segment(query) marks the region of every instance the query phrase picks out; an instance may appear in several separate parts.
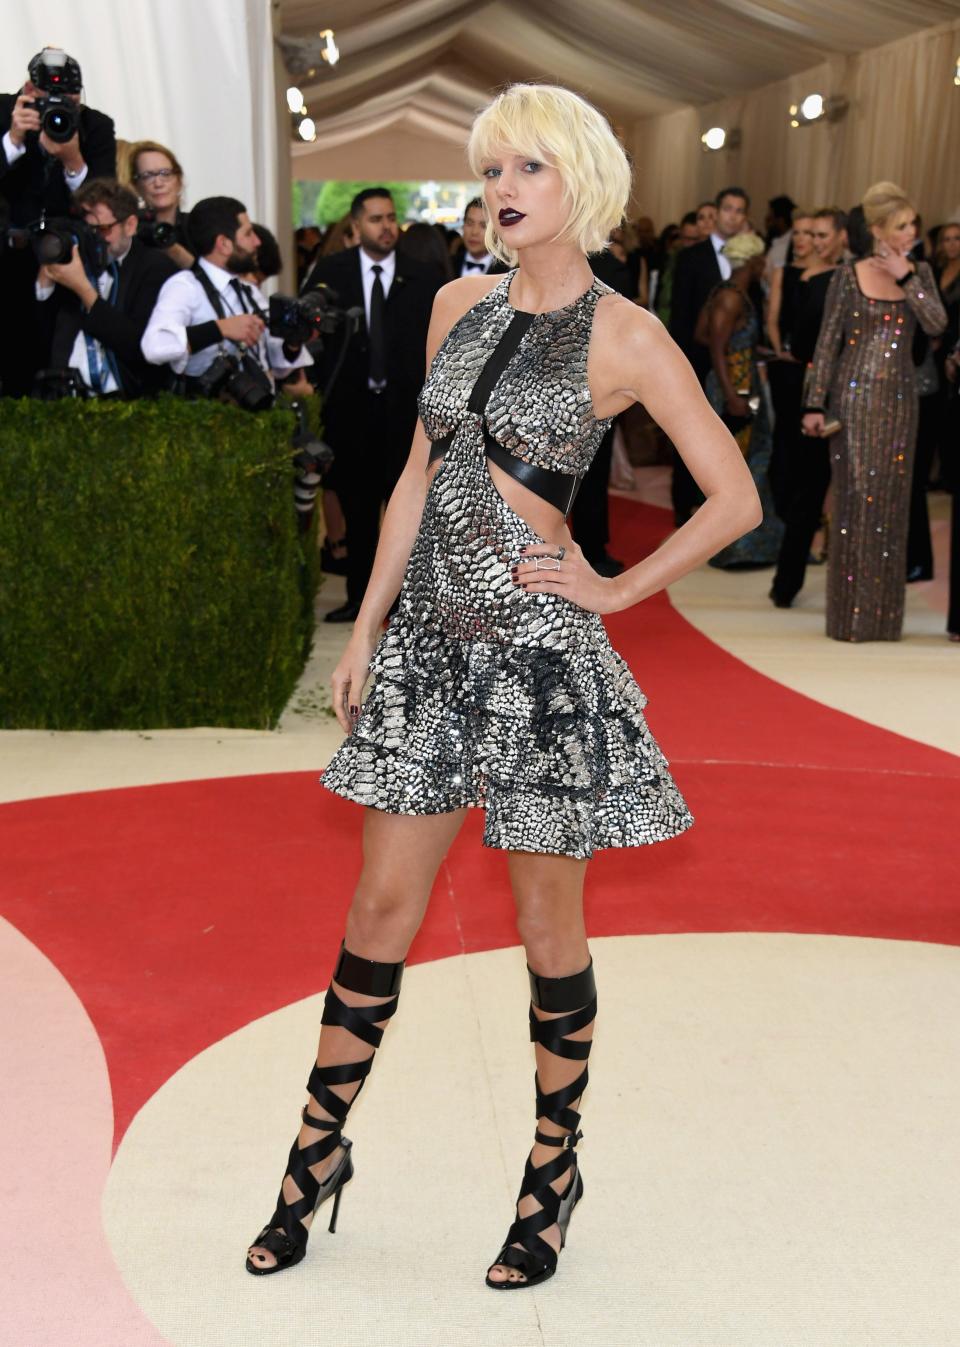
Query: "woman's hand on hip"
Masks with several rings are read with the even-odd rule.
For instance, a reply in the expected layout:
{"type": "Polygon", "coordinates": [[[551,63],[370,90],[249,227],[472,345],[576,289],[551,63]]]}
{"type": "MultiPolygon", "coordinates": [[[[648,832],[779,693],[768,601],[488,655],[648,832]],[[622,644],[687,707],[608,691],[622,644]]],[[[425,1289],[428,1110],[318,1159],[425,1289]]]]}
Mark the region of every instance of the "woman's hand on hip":
{"type": "Polygon", "coordinates": [[[513,567],[511,573],[514,584],[529,593],[554,593],[588,611],[601,614],[619,611],[623,606],[615,579],[608,579],[597,574],[585,559],[579,545],[572,543],[562,548],[547,544],[536,544],[523,549],[518,564],[513,567]]]}
{"type": "Polygon", "coordinates": [[[339,723],[346,733],[351,733],[359,715],[363,689],[369,676],[369,664],[377,642],[355,632],[334,671],[331,680],[333,708],[339,723]]]}

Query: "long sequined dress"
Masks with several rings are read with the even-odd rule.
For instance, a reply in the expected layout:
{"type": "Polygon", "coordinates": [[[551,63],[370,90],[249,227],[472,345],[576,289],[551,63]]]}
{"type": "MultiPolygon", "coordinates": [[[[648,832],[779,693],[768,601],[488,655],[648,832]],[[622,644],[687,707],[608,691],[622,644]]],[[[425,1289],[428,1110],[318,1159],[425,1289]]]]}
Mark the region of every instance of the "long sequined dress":
{"type": "MultiPolygon", "coordinates": [[[[719,568],[729,568],[773,565],[777,560],[783,534],[783,525],[776,512],[769,477],[769,468],[772,450],[772,435],[766,400],[761,387],[756,359],[756,346],[760,333],[756,311],[750,299],[729,282],[721,282],[712,293],[710,299],[726,287],[742,295],[744,318],[728,339],[726,354],[728,375],[735,390],[750,389],[746,396],[759,398],[758,410],[748,423],[735,431],[734,436],[744,456],[760,498],[763,514],[762,522],[753,530],[731,543],[710,559],[709,565],[719,568]]],[[[711,369],[705,382],[705,393],[713,408],[723,420],[726,408],[725,395],[715,371],[711,369]]]]}
{"type": "Polygon", "coordinates": [[[928,264],[921,262],[903,284],[903,300],[870,299],[862,293],[853,263],[838,267],[831,278],[819,339],[804,381],[804,409],[829,411],[843,426],[829,441],[833,494],[827,585],[827,636],[843,641],[899,640],[902,632],[905,587],[907,531],[918,414],[912,348],[917,322],[931,337],[943,331],[947,319],[928,264]]]}
{"type": "Polygon", "coordinates": [[[524,547],[543,541],[495,489],[486,457],[513,467],[512,475],[565,474],[573,494],[609,423],[594,418],[587,376],[587,354],[597,300],[611,291],[598,280],[577,301],[556,311],[534,315],[515,310],[508,300],[512,271],[453,326],[431,365],[418,405],[425,431],[444,458],[430,484],[397,609],[370,662],[375,681],[352,734],[341,745],[321,779],[326,787],[353,801],[395,814],[430,815],[474,805],[485,809],[485,846],[585,858],[598,848],[635,846],[669,839],[693,821],[644,719],[645,698],[621,657],[611,647],[600,617],[553,593],[526,593],[511,581],[511,567],[524,547]]]}

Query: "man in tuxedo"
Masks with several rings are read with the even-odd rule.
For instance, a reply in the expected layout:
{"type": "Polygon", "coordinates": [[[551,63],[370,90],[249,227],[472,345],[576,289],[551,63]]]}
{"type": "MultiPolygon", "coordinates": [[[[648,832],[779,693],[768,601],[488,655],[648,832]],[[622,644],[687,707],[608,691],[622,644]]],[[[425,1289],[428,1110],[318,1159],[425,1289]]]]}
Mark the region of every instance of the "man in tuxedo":
{"type": "MultiPolygon", "coordinates": [[[[723,280],[729,279],[733,267],[721,251],[727,240],[741,231],[749,208],[749,197],[743,188],[732,186],[721,191],[716,198],[716,218],[710,236],[678,253],[675,265],[671,301],[670,333],[691,364],[701,384],[705,382],[711,363],[709,349],[694,338],[698,317],[711,291],[723,280]]],[[[671,492],[676,524],[680,526],[689,518],[696,498],[696,485],[681,458],[674,449],[673,478],[671,492]]]]}
{"type": "MultiPolygon", "coordinates": [[[[371,573],[379,532],[381,507],[392,493],[408,455],[417,419],[417,398],[424,381],[426,340],[434,296],[441,283],[435,271],[396,253],[399,231],[394,203],[387,188],[375,187],[359,192],[351,206],[351,215],[359,235],[359,246],[318,260],[304,288],[321,283],[331,286],[342,308],[356,312],[356,323],[341,369],[324,404],[325,438],[336,454],[325,484],[337,492],[345,516],[347,553],[347,603],[325,615],[328,622],[346,622],[355,620],[371,573]]],[[[319,363],[318,384],[322,388],[338,358],[340,344],[335,336],[328,341],[319,363]]]]}
{"type": "Polygon", "coordinates": [[[87,227],[98,232],[106,251],[106,267],[99,276],[89,275],[76,245],[70,262],[40,268],[35,292],[51,342],[46,364],[55,369],[74,368],[93,394],[135,397],[156,392],[169,384],[169,370],[149,365],[141,351],[141,340],[163,283],[179,270],[164,252],[145,246],[136,239],[138,202],[132,191],[107,178],[86,183],[75,196],[75,206],[82,211],[87,227]]]}
{"type": "Polygon", "coordinates": [[[505,273],[508,268],[488,251],[485,238],[486,226],[486,217],[482,200],[475,198],[467,204],[464,213],[463,242],[452,254],[453,275],[458,278],[464,276],[505,273]]]}
{"type": "MultiPolygon", "coordinates": [[[[80,105],[82,78],[78,62],[61,50],[46,47],[29,62],[29,77],[18,94],[0,95],[0,202],[6,206],[2,211],[11,226],[24,228],[42,217],[63,217],[69,212],[72,196],[88,178],[115,176],[116,146],[112,119],[100,112],[80,105]],[[40,114],[30,105],[51,93],[58,93],[79,108],[79,130],[67,142],[58,143],[41,130],[40,114]]],[[[0,327],[0,386],[8,397],[29,394],[34,373],[41,363],[43,338],[34,296],[37,264],[30,249],[6,249],[0,251],[0,291],[4,298],[4,322],[0,327]]]]}

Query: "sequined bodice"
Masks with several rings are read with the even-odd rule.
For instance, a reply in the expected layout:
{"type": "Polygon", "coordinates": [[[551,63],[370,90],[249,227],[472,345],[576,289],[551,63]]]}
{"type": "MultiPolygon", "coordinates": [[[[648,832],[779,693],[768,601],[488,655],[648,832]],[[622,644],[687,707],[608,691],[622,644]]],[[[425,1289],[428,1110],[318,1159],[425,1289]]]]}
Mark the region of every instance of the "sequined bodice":
{"type": "MultiPolygon", "coordinates": [[[[587,375],[587,358],[596,302],[611,289],[596,278],[588,291],[566,307],[534,316],[519,346],[493,388],[485,409],[486,426],[496,441],[517,458],[541,468],[579,474],[585,473],[611,420],[595,418],[587,375]]],[[[507,273],[495,287],[454,324],[432,362],[419,399],[419,413],[429,440],[436,441],[455,432],[468,411],[468,401],[479,374],[518,312],[507,298],[514,272],[507,273]]]]}

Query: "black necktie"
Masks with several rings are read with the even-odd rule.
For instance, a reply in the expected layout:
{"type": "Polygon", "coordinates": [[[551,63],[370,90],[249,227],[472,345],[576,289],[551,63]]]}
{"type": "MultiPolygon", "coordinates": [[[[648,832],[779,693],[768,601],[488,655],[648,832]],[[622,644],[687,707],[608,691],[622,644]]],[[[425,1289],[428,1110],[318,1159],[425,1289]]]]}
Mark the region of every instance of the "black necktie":
{"type": "Polygon", "coordinates": [[[383,386],[386,382],[384,317],[385,307],[385,294],[381,278],[382,266],[375,265],[371,268],[374,276],[370,302],[369,351],[369,378],[376,386],[383,386]]]}
{"type": "Polygon", "coordinates": [[[474,269],[482,271],[485,271],[486,267],[486,261],[473,261],[469,259],[465,259],[463,264],[465,269],[474,269]]]}
{"type": "MultiPolygon", "coordinates": [[[[231,287],[237,295],[243,313],[255,313],[256,309],[249,286],[235,277],[230,282],[231,287]]],[[[262,366],[263,364],[259,347],[259,341],[252,346],[247,348],[256,362],[262,366]]]]}

